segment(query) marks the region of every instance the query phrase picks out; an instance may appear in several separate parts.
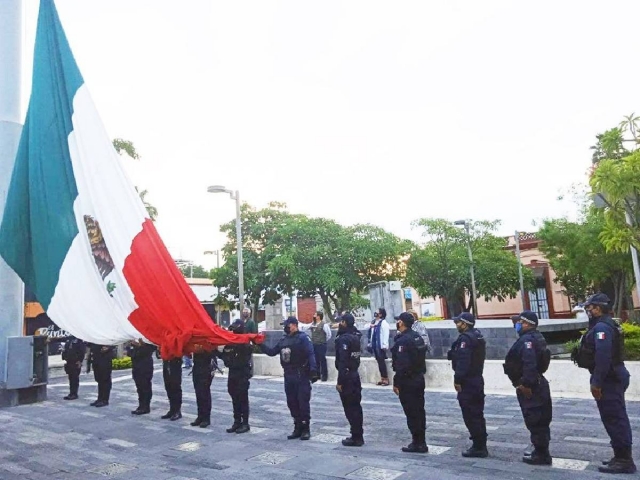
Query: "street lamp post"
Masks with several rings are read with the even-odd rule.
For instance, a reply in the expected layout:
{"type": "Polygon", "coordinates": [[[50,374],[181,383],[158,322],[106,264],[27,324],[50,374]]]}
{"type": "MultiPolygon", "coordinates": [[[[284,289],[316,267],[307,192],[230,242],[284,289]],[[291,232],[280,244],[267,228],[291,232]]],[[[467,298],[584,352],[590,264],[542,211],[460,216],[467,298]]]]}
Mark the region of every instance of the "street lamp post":
{"type": "Polygon", "coordinates": [[[475,280],[473,259],[471,247],[470,236],[470,225],[469,221],[465,220],[454,221],[454,225],[459,226],[464,226],[466,232],[466,236],[468,253],[470,264],[470,272],[472,287],[472,302],[473,306],[474,314],[477,318],[478,313],[477,306],[477,297],[475,280]]]}
{"type": "MultiPolygon", "coordinates": [[[[220,267],[220,250],[214,250],[212,251],[206,251],[205,250],[204,255],[215,254],[217,258],[216,266],[218,270],[220,267]]],[[[220,305],[219,304],[216,310],[216,321],[219,326],[220,324],[220,313],[219,309],[220,305]]],[[[217,291],[217,296],[221,295],[220,294],[220,286],[216,287],[217,291]]]]}
{"type": "Polygon", "coordinates": [[[236,226],[237,248],[238,270],[239,291],[240,313],[244,308],[244,287],[243,270],[242,245],[240,201],[239,190],[233,191],[220,185],[215,185],[207,187],[207,192],[212,193],[228,193],[233,201],[234,199],[236,203],[236,226]]]}
{"type": "Polygon", "coordinates": [[[517,261],[518,259],[518,268],[520,288],[521,295],[522,309],[524,311],[526,307],[525,304],[525,296],[523,276],[521,257],[520,246],[520,232],[516,231],[514,236],[515,242],[517,261]]]}

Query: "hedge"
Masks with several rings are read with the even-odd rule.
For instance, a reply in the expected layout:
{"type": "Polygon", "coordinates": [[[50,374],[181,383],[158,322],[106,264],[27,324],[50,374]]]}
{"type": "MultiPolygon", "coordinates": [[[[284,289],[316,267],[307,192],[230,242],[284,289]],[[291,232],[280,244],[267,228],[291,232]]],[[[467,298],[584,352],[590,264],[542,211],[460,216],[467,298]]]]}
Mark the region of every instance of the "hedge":
{"type": "MultiPolygon", "coordinates": [[[[624,334],[625,356],[625,360],[640,360],[640,325],[626,322],[621,324],[624,334]]],[[[580,342],[578,339],[574,341],[568,342],[565,345],[567,351],[571,352],[579,346],[580,342]]],[[[583,330],[582,334],[585,334],[583,330]]]]}
{"type": "Polygon", "coordinates": [[[122,358],[116,358],[112,360],[112,366],[114,370],[119,370],[128,369],[132,368],[132,361],[130,357],[129,356],[125,356],[122,358]]]}

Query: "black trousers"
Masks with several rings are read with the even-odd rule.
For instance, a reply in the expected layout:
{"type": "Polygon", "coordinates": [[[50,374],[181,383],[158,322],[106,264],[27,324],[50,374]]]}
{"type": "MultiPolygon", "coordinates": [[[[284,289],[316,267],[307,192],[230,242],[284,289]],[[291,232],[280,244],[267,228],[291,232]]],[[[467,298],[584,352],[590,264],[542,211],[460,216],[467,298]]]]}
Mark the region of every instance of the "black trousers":
{"type": "Polygon", "coordinates": [[[602,386],[602,399],[596,402],[598,407],[602,422],[611,440],[611,446],[615,449],[632,448],[632,432],[628,415],[626,410],[625,393],[630,381],[629,373],[624,366],[621,367],[616,367],[616,375],[606,379],[602,386]]]}
{"type": "Polygon", "coordinates": [[[153,360],[150,356],[148,359],[144,358],[133,365],[132,374],[138,394],[139,408],[144,409],[149,409],[152,397],[153,360]]]}
{"type": "Polygon", "coordinates": [[[177,358],[167,361],[163,361],[163,376],[164,384],[170,407],[170,412],[173,414],[181,411],[182,399],[182,390],[181,386],[182,376],[182,358],[177,358]]]}
{"type": "Polygon", "coordinates": [[[287,404],[294,422],[297,424],[310,421],[310,415],[311,383],[309,377],[305,374],[285,374],[284,383],[287,404]]]}
{"type": "Polygon", "coordinates": [[[101,401],[108,402],[109,401],[112,384],[112,361],[110,356],[94,360],[93,364],[94,378],[98,385],[98,400],[101,401]]]}
{"type": "Polygon", "coordinates": [[[550,424],[552,420],[552,403],[550,393],[549,384],[545,378],[541,377],[539,384],[534,388],[532,398],[528,399],[519,391],[517,393],[518,400],[521,408],[525,425],[530,432],[530,436],[531,442],[537,450],[544,452],[548,451],[550,440],[550,424]]]}
{"type": "Polygon", "coordinates": [[[228,392],[232,399],[234,423],[240,423],[249,424],[249,398],[248,394],[250,385],[250,379],[249,375],[235,374],[230,369],[228,379],[228,392]]]}
{"type": "Polygon", "coordinates": [[[374,352],[374,355],[377,362],[380,374],[382,378],[388,378],[388,372],[386,362],[386,354],[381,351],[377,352],[374,352]]]}
{"type": "Polygon", "coordinates": [[[326,355],[327,351],[327,344],[325,343],[323,344],[313,344],[314,354],[318,373],[323,381],[326,381],[328,376],[328,372],[326,355]]]}
{"type": "Polygon", "coordinates": [[[413,443],[425,443],[426,429],[425,396],[425,381],[423,375],[418,375],[411,377],[405,377],[397,380],[396,385],[399,390],[399,398],[407,419],[407,425],[413,437],[413,443]]]}
{"type": "Polygon", "coordinates": [[[79,387],[79,380],[81,372],[82,364],[81,362],[71,362],[67,361],[64,366],[64,369],[68,376],[69,380],[70,391],[70,395],[78,395],[79,387]]]}
{"type": "Polygon", "coordinates": [[[198,418],[202,420],[210,421],[212,401],[211,400],[211,391],[210,389],[212,381],[211,375],[207,372],[203,372],[199,374],[194,370],[192,374],[194,388],[196,396],[198,418]]]}
{"type": "Polygon", "coordinates": [[[457,398],[461,409],[464,422],[470,434],[471,440],[482,444],[486,443],[487,434],[486,431],[486,423],[484,415],[485,394],[484,393],[484,381],[482,376],[478,376],[465,379],[461,387],[461,392],[458,393],[457,398]]]}
{"type": "Polygon", "coordinates": [[[362,390],[360,378],[358,372],[355,372],[350,372],[344,380],[342,386],[342,390],[340,393],[340,397],[346,417],[350,425],[351,436],[355,439],[363,439],[363,413],[361,405],[361,401],[362,397],[361,392],[362,390]]]}

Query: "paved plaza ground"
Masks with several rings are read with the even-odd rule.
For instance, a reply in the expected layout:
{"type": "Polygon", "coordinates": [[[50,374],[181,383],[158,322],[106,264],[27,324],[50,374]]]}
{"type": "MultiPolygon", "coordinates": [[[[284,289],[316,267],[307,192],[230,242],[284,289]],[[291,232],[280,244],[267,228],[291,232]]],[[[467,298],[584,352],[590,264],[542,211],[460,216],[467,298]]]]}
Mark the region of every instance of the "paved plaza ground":
{"type": "MultiPolygon", "coordinates": [[[[488,395],[486,413],[488,426],[490,459],[464,459],[459,454],[469,443],[454,393],[426,393],[427,437],[431,453],[425,455],[401,453],[400,448],[410,440],[401,406],[389,387],[367,386],[363,392],[366,446],[359,448],[345,448],[339,444],[349,431],[333,384],[314,384],[312,402],[312,440],[305,442],[285,439],[292,427],[283,392],[282,378],[256,378],[251,381],[251,433],[239,435],[224,432],[232,422],[230,401],[226,391],[226,377],[216,377],[212,386],[213,403],[212,426],[206,429],[189,427],[196,410],[191,377],[183,377],[184,400],[182,421],[173,422],[159,419],[168,406],[162,383],[161,364],[156,364],[152,413],[138,418],[129,413],[138,403],[130,371],[114,372],[114,384],[110,406],[98,409],[87,405],[95,399],[96,388],[91,375],[82,374],[80,391],[81,399],[69,402],[61,399],[68,391],[65,377],[52,379],[48,390],[49,400],[40,404],[0,409],[0,480],[53,479],[76,480],[113,478],[141,480],[236,479],[279,479],[308,480],[342,478],[354,480],[467,479],[590,479],[611,477],[597,472],[599,461],[611,456],[606,434],[600,422],[594,402],[586,399],[555,399],[551,452],[555,458],[553,467],[531,467],[520,462],[521,453],[528,445],[528,438],[515,397],[488,395]]],[[[634,429],[640,422],[640,402],[629,402],[628,407],[634,429]]],[[[638,448],[634,458],[640,459],[638,448]]]]}

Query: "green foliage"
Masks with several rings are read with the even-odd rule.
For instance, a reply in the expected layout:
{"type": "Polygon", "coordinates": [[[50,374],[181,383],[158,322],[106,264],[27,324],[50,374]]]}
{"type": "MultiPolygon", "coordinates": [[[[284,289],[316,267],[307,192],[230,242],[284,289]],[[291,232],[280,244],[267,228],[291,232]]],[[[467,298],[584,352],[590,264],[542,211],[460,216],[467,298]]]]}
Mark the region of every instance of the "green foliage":
{"type": "Polygon", "coordinates": [[[125,356],[121,358],[114,358],[112,361],[112,366],[114,370],[119,370],[128,369],[132,368],[132,361],[130,357],[129,356],[125,356]]]}
{"type": "MultiPolygon", "coordinates": [[[[465,230],[458,228],[445,219],[420,219],[413,223],[414,227],[423,228],[424,245],[414,248],[407,265],[407,282],[411,285],[424,297],[440,296],[446,299],[450,315],[458,314],[463,310],[471,310],[472,304],[471,298],[466,306],[465,295],[471,292],[470,265],[467,248],[467,241],[471,242],[478,297],[484,297],[487,301],[494,297],[503,302],[506,298],[515,298],[519,291],[518,261],[513,253],[505,249],[506,240],[493,234],[499,223],[486,221],[472,222],[468,239],[465,230]]],[[[523,272],[526,289],[533,288],[533,273],[526,267],[523,272]]]]}
{"type": "Polygon", "coordinates": [[[420,321],[427,322],[439,321],[444,320],[444,317],[434,316],[430,316],[428,317],[422,317],[421,316],[420,321]]]}
{"type": "Polygon", "coordinates": [[[600,236],[606,222],[604,213],[600,210],[592,208],[586,210],[583,218],[576,222],[572,222],[566,219],[545,220],[537,235],[542,241],[540,249],[556,274],[556,282],[560,284],[573,303],[578,303],[594,292],[601,291],[608,293],[615,303],[618,313],[626,303],[626,299],[631,291],[633,275],[631,259],[628,253],[608,252],[600,240],[600,236]]]}
{"type": "MultiPolygon", "coordinates": [[[[621,324],[624,334],[625,358],[627,360],[640,360],[640,326],[627,322],[621,324]]],[[[573,352],[577,351],[580,344],[580,339],[564,343],[566,351],[573,352]]],[[[581,334],[585,334],[584,330],[581,334]]]]}
{"type": "Polygon", "coordinates": [[[114,138],[112,143],[117,153],[120,155],[125,152],[129,157],[136,160],[141,159],[134,145],[131,141],[118,138],[114,138]]]}
{"type": "Polygon", "coordinates": [[[209,278],[210,272],[200,265],[194,265],[192,266],[183,264],[178,267],[185,278],[209,278]]]}

